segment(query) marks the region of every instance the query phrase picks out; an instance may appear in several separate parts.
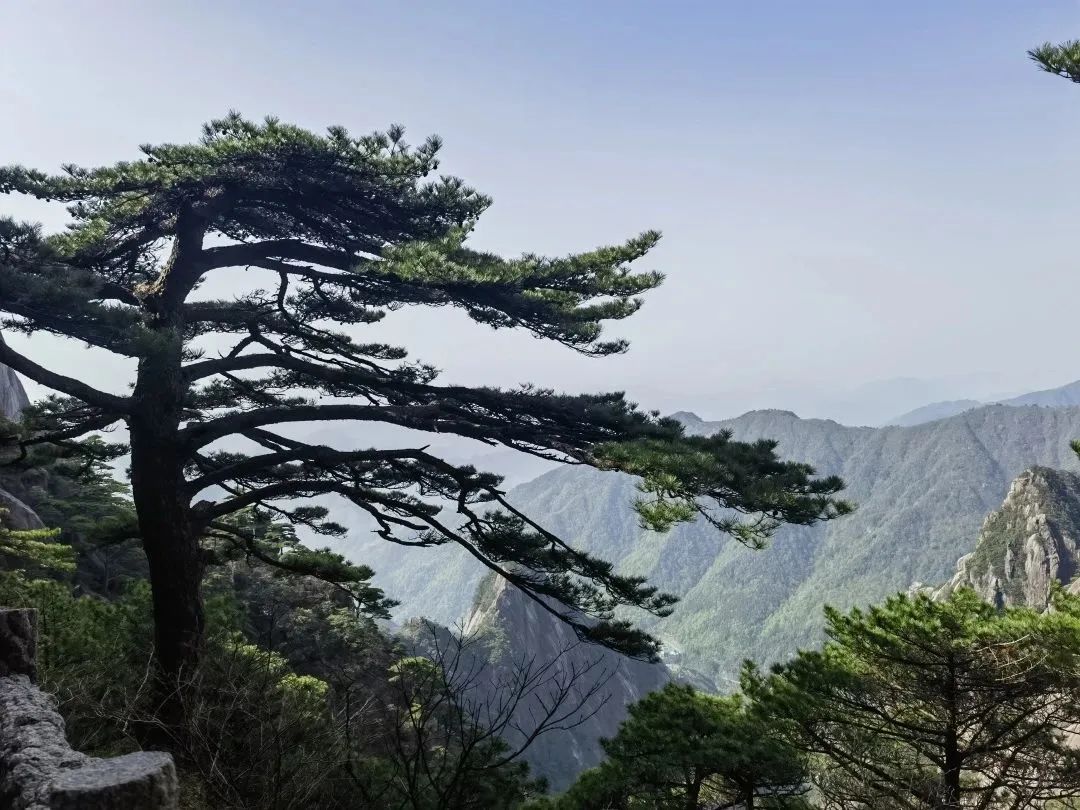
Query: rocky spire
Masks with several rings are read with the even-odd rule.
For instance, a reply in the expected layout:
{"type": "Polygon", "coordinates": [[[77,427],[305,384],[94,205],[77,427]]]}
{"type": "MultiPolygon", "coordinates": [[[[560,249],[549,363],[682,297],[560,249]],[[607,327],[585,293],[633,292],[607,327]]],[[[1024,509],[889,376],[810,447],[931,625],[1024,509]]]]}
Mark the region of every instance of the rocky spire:
{"type": "Polygon", "coordinates": [[[1080,568],[1080,476],[1071,472],[1035,466],[1015,478],[1001,507],[986,518],[973,552],[960,558],[956,573],[948,583],[936,590],[935,596],[944,596],[961,587],[971,587],[988,601],[1000,605],[1023,605],[1038,609],[1047,608],[1051,584],[1056,581],[1078,589],[1080,583],[1074,581],[1080,568]]]}

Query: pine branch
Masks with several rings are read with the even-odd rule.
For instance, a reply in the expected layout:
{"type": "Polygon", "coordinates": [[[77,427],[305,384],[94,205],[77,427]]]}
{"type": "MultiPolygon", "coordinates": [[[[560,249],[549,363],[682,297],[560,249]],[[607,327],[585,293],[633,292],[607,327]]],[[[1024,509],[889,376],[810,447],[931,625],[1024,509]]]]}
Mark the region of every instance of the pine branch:
{"type": "Polygon", "coordinates": [[[130,411],[130,398],[116,396],[99,390],[78,380],[48,370],[13,349],[5,343],[0,342],[0,362],[32,380],[48,388],[83,401],[116,415],[114,421],[130,411]]]}

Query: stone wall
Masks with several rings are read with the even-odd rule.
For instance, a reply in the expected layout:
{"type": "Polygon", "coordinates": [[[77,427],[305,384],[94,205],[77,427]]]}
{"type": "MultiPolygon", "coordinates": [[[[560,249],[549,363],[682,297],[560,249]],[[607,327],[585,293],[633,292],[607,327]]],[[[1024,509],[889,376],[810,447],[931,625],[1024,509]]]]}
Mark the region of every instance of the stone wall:
{"type": "Polygon", "coordinates": [[[159,752],[138,752],[110,759],[93,758],[71,749],[65,737],[64,724],[51,697],[36,687],[37,616],[34,610],[0,609],[0,807],[18,810],[176,810],[178,799],[177,777],[171,755],[159,752]]]}

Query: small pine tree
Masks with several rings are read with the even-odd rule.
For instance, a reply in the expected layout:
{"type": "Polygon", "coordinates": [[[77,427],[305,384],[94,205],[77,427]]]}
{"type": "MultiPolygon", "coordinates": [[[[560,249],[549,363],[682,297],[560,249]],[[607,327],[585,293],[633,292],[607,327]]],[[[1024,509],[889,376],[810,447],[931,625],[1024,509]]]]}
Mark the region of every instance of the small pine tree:
{"type": "Polygon", "coordinates": [[[779,810],[804,806],[800,797],[806,792],[806,774],[798,751],[778,738],[775,728],[739,695],[722,697],[704,694],[687,685],[669,684],[630,707],[629,716],[615,737],[602,743],[608,759],[598,768],[588,772],[560,799],[551,804],[561,810],[592,810],[596,808],[667,807],[694,810],[698,808],[741,807],[750,810],[779,810]]]}
{"type": "Polygon", "coordinates": [[[54,542],[60,533],[56,530],[47,529],[17,530],[5,527],[3,523],[7,510],[0,506],[0,553],[10,558],[20,567],[34,567],[69,572],[75,570],[75,552],[69,545],[54,542]]]}

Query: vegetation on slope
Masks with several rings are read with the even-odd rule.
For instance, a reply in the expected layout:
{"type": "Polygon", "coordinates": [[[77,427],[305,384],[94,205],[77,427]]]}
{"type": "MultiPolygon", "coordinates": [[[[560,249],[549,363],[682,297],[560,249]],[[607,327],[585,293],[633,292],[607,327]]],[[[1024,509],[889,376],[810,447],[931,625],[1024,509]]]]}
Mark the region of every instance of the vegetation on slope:
{"type": "Polygon", "coordinates": [[[969,590],[959,590],[944,601],[899,595],[870,610],[826,611],[827,644],[820,650],[806,651],[766,673],[747,663],[742,678],[744,693],[720,698],[672,685],[638,702],[617,734],[604,744],[609,758],[558,798],[538,800],[532,807],[565,810],[672,808],[723,808],[865,810],[1033,810],[1080,797],[1080,759],[1067,731],[1080,719],[1080,599],[1058,592],[1055,611],[1042,613],[1024,607],[994,608],[969,590]]]}
{"type": "MultiPolygon", "coordinates": [[[[641,529],[625,509],[636,493],[629,477],[580,469],[558,469],[512,491],[511,500],[542,519],[547,527],[598,555],[617,561],[622,572],[642,576],[681,597],[671,617],[649,625],[687,665],[734,685],[743,657],[766,663],[783,660],[799,648],[821,642],[820,610],[827,603],[843,608],[873,603],[916,582],[942,582],[951,576],[959,556],[971,551],[985,516],[1000,505],[1016,475],[1034,465],[1080,469],[1068,442],[1080,434],[1080,409],[989,406],[931,424],[907,428],[852,428],[824,420],[805,420],[781,411],[756,412],[725,422],[696,424],[695,430],[731,429],[737,439],[775,436],[781,455],[806,459],[824,472],[843,476],[858,507],[854,514],[818,527],[786,527],[778,531],[769,547],[758,554],[719,539],[699,524],[680,525],[664,535],[641,529]]],[[[423,615],[450,623],[468,611],[471,588],[463,595],[450,583],[477,582],[482,572],[451,549],[436,549],[429,557],[400,550],[381,550],[368,543],[354,547],[380,572],[375,579],[401,600],[400,615],[423,615]]]]}
{"type": "MultiPolygon", "coordinates": [[[[380,629],[349,593],[318,579],[287,574],[260,559],[218,559],[206,575],[208,646],[183,695],[183,727],[164,719],[153,683],[151,595],[144,564],[114,565],[107,592],[87,589],[97,568],[92,539],[76,529],[15,532],[0,528],[0,604],[35,608],[40,614],[39,672],[42,685],[56,696],[72,745],[94,755],[113,755],[149,746],[168,746],[179,764],[185,808],[325,808],[514,807],[544,788],[519,760],[527,745],[512,750],[470,701],[470,690],[487,671],[471,662],[468,683],[461,676],[463,657],[445,652],[420,667],[407,647],[380,629]]],[[[78,480],[87,485],[73,504],[56,494],[72,483],[63,464],[39,471],[52,481],[40,504],[64,512],[79,504],[103,512],[125,506],[103,471],[81,470],[78,480]]],[[[261,555],[271,560],[302,551],[287,525],[254,511],[247,518],[261,526],[261,555]]],[[[547,680],[535,679],[535,695],[506,696],[495,683],[490,697],[508,702],[550,698],[547,680]]],[[[543,736],[545,729],[528,728],[533,737],[543,736]]]]}

